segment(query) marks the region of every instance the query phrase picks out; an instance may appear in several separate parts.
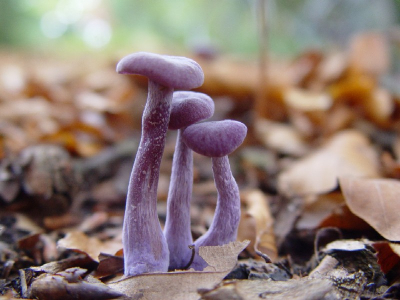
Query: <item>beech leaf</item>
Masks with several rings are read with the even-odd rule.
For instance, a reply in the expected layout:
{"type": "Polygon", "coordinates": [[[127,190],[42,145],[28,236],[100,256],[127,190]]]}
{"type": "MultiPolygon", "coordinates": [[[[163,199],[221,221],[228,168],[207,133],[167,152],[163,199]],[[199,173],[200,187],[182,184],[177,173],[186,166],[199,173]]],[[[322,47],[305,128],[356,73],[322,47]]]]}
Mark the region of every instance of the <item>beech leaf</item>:
{"type": "Polygon", "coordinates": [[[376,152],[366,137],[360,132],[356,130],[347,130],[339,133],[332,137],[330,141],[320,149],[295,163],[290,167],[279,175],[278,180],[278,188],[281,193],[288,196],[317,194],[329,192],[337,187],[337,181],[339,176],[376,177],[380,175],[378,159],[376,152]]]}
{"type": "Polygon", "coordinates": [[[246,250],[255,256],[257,251],[268,255],[273,262],[277,257],[277,249],[273,227],[274,223],[274,220],[271,213],[267,196],[259,190],[255,189],[241,193],[241,202],[245,205],[245,210],[242,209],[242,214],[238,232],[238,240],[250,239],[250,243],[246,250]]]}
{"type": "Polygon", "coordinates": [[[64,238],[59,240],[57,244],[58,247],[74,250],[77,252],[84,253],[91,257],[95,261],[99,262],[99,256],[101,252],[112,254],[116,253],[120,249],[122,248],[122,243],[119,241],[115,241],[111,240],[106,242],[102,242],[102,241],[94,237],[88,237],[85,233],[78,231],[67,233],[67,235],[64,238]]]}
{"type": "Polygon", "coordinates": [[[364,220],[386,239],[396,241],[400,241],[400,215],[397,210],[400,206],[400,181],[392,179],[370,179],[360,178],[344,177],[339,180],[341,188],[348,206],[353,213],[364,220]]]}
{"type": "Polygon", "coordinates": [[[108,286],[114,290],[120,292],[133,299],[141,299],[145,300],[156,299],[192,300],[199,299],[198,289],[211,289],[217,284],[233,269],[236,264],[238,255],[249,243],[249,241],[234,242],[221,246],[215,246],[199,247],[199,255],[210,265],[202,271],[180,271],[164,273],[150,273],[124,278],[120,280],[108,283],[108,286]]]}

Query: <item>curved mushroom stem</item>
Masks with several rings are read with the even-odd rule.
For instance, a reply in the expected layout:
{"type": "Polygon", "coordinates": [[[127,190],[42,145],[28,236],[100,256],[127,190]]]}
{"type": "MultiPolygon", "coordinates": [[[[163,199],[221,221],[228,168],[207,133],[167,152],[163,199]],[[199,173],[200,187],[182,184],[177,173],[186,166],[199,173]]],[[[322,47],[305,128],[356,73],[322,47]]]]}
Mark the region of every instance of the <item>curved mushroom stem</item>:
{"type": "Polygon", "coordinates": [[[221,157],[212,157],[212,165],[215,183],[218,193],[217,205],[212,223],[210,227],[206,233],[195,241],[196,255],[191,266],[196,270],[202,270],[208,265],[198,254],[199,247],[204,246],[214,246],[223,245],[236,240],[240,217],[240,196],[239,189],[231,171],[228,156],[221,157]]]}
{"type": "Polygon", "coordinates": [[[123,239],[125,274],[127,276],[140,274],[150,272],[164,272],[168,271],[169,257],[168,247],[159,222],[156,206],[157,204],[157,190],[161,160],[165,144],[166,134],[168,126],[170,114],[173,89],[168,87],[163,86],[149,80],[149,92],[147,101],[142,118],[142,135],[129,182],[123,228],[123,239]]]}
{"type": "Polygon", "coordinates": [[[183,142],[181,136],[182,128],[178,132],[172,168],[169,192],[167,202],[167,216],[164,231],[170,253],[170,269],[183,269],[188,263],[192,254],[192,250],[188,247],[193,244],[191,231],[190,214],[190,206],[193,182],[193,151],[183,142]]]}

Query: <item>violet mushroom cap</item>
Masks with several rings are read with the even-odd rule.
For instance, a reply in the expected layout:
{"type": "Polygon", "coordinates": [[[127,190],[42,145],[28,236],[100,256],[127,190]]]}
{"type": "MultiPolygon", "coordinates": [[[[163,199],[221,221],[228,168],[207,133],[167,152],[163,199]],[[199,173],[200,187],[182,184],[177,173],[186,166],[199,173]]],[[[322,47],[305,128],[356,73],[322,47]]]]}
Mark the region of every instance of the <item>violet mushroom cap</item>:
{"type": "Polygon", "coordinates": [[[184,128],[188,126],[209,118],[213,115],[214,111],[214,103],[211,97],[203,93],[190,91],[179,91],[174,93],[172,101],[172,107],[170,117],[169,125],[169,129],[176,130],[184,128]]]}
{"type": "Polygon", "coordinates": [[[240,196],[238,187],[230,169],[229,160],[227,155],[234,151],[243,141],[247,133],[247,127],[241,122],[230,120],[224,120],[194,124],[188,127],[182,132],[183,139],[189,148],[200,154],[211,157],[215,183],[218,193],[218,199],[213,220],[211,225],[207,232],[195,241],[195,256],[190,267],[196,270],[202,270],[208,265],[198,254],[199,247],[204,246],[216,246],[223,245],[236,240],[238,227],[240,219],[240,196]]]}
{"type": "Polygon", "coordinates": [[[203,83],[204,75],[200,66],[189,58],[161,55],[143,52],[138,52],[125,57],[117,64],[117,72],[124,74],[137,74],[149,77],[148,96],[142,119],[142,134],[129,182],[123,228],[124,272],[126,276],[135,275],[151,272],[167,272],[169,263],[169,252],[167,243],[159,222],[157,212],[157,190],[161,160],[165,145],[166,135],[170,118],[171,106],[174,88],[180,88],[191,89],[199,86],[203,83]]]}
{"type": "Polygon", "coordinates": [[[193,179],[193,155],[192,150],[181,140],[181,133],[184,128],[197,122],[210,118],[214,112],[214,101],[207,95],[202,93],[182,91],[173,93],[172,108],[170,117],[169,128],[174,130],[178,129],[176,144],[173,160],[170,184],[167,201],[167,215],[164,229],[164,233],[168,244],[170,255],[169,269],[184,269],[188,264],[192,255],[192,251],[189,247],[193,242],[191,231],[190,212],[190,205],[192,193],[193,179]]]}
{"type": "Polygon", "coordinates": [[[149,80],[154,81],[166,87],[172,87],[175,89],[183,89],[187,90],[199,87],[204,83],[204,74],[200,66],[194,61],[185,57],[163,55],[145,52],[137,52],[126,56],[119,61],[116,69],[119,74],[133,74],[147,76],[149,80]]]}
{"type": "Polygon", "coordinates": [[[195,124],[186,128],[183,133],[184,142],[194,151],[205,156],[212,157],[222,157],[228,155],[238,148],[237,147],[241,145],[247,133],[247,128],[242,122],[231,120],[224,120],[220,121],[213,121],[195,124]]]}

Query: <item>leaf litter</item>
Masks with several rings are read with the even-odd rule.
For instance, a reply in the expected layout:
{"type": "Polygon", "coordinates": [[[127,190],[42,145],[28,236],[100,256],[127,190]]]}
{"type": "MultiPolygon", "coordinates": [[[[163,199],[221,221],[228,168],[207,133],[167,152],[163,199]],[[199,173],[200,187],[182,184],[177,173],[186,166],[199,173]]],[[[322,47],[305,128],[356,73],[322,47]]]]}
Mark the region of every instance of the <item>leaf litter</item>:
{"type": "MultiPolygon", "coordinates": [[[[57,60],[1,52],[0,106],[1,110],[0,131],[0,299],[26,298],[51,299],[158,299],[162,293],[172,299],[263,299],[379,299],[396,298],[400,292],[398,271],[400,259],[397,210],[399,167],[399,95],[393,83],[399,77],[389,69],[394,59],[387,50],[395,45],[378,33],[363,33],[354,37],[346,50],[324,53],[318,50],[306,51],[293,60],[270,61],[262,96],[258,95],[258,67],[256,62],[236,60],[220,55],[209,58],[191,56],[203,66],[206,82],[198,90],[214,97],[218,119],[230,118],[242,121],[250,128],[245,144],[230,157],[233,172],[242,192],[242,217],[237,244],[203,252],[212,267],[202,272],[185,270],[123,278],[123,254],[121,250],[121,232],[127,184],[140,134],[140,120],[147,86],[141,78],[120,76],[114,73],[114,60],[57,60]],[[240,242],[250,240],[249,246],[240,242]]],[[[208,159],[195,155],[193,196],[191,211],[193,237],[198,237],[210,227],[217,196],[208,159]]],[[[163,225],[166,211],[165,202],[176,134],[168,133],[160,177],[158,214],[163,225]]]]}

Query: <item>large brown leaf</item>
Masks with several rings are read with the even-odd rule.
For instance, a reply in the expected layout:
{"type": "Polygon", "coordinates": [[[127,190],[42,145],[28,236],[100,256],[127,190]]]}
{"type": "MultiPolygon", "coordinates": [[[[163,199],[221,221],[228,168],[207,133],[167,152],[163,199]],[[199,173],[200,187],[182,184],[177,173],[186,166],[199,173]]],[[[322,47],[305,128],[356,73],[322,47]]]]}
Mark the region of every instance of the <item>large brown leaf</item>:
{"type": "Polygon", "coordinates": [[[332,137],[330,141],[324,146],[310,155],[300,160],[281,173],[278,178],[278,188],[281,193],[288,196],[318,194],[329,192],[337,187],[337,180],[339,176],[372,177],[380,177],[379,163],[377,155],[374,149],[368,140],[361,132],[354,130],[347,130],[339,133],[332,137]]]}
{"type": "Polygon", "coordinates": [[[400,215],[398,211],[400,204],[400,181],[392,179],[371,179],[348,177],[344,177],[339,180],[341,188],[348,206],[353,213],[363,219],[384,237],[389,240],[396,241],[400,241],[400,215]]]}

